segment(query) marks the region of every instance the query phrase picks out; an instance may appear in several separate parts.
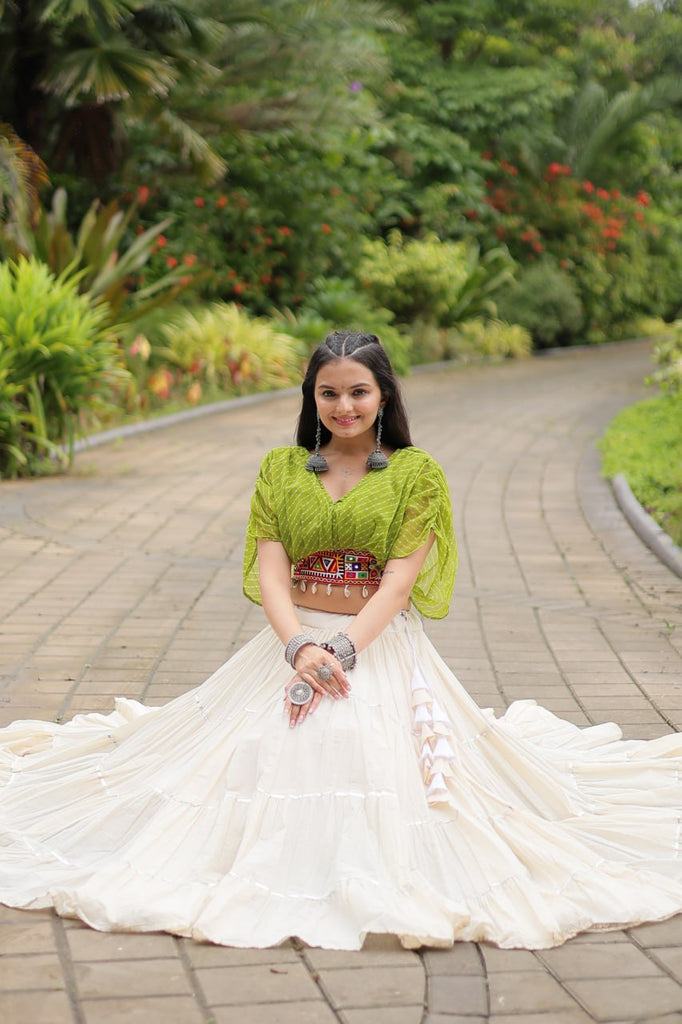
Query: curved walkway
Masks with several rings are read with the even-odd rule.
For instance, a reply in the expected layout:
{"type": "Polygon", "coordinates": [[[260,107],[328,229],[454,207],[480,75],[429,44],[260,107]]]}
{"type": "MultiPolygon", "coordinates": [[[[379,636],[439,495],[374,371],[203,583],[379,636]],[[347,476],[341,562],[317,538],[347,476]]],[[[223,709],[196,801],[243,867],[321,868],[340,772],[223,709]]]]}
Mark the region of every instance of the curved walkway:
{"type": "MultiPolygon", "coordinates": [[[[510,700],[531,697],[580,724],[617,719],[627,736],[652,737],[682,726],[682,597],[680,581],[645,548],[625,522],[600,474],[595,441],[618,407],[640,398],[648,363],[647,346],[637,343],[491,367],[441,368],[415,374],[405,385],[417,443],[437,455],[450,480],[462,558],[455,600],[449,619],[428,626],[439,649],[479,703],[501,710],[510,700]]],[[[0,484],[0,725],[19,717],[65,718],[84,710],[108,710],[116,693],[160,704],[200,682],[262,623],[262,613],[241,597],[240,570],[243,528],[260,455],[269,447],[290,441],[298,402],[286,395],[79,454],[70,477],[0,484]]],[[[301,949],[294,944],[274,951],[241,951],[198,945],[165,935],[99,934],[46,913],[0,910],[0,1018],[23,1024],[101,1024],[143,1021],[147,1024],[428,1024],[642,1022],[682,1023],[682,916],[654,926],[582,936],[555,950],[537,954],[464,944],[419,956],[378,940],[359,954],[301,949]]]]}

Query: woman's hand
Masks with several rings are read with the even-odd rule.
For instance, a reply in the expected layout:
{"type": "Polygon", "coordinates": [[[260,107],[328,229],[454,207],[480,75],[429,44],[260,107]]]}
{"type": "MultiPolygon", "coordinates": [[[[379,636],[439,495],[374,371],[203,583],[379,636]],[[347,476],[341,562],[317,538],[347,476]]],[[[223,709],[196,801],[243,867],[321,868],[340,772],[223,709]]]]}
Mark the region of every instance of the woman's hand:
{"type": "Polygon", "coordinates": [[[323,698],[324,693],[315,691],[311,700],[305,704],[301,705],[292,704],[288,698],[289,690],[294,683],[301,681],[298,674],[285,686],[285,712],[289,717],[289,724],[290,728],[302,723],[308,715],[313,713],[323,698]]]}
{"type": "Polygon", "coordinates": [[[350,696],[351,687],[347,677],[339,661],[334,655],[315,644],[306,644],[296,655],[294,666],[300,678],[311,685],[317,694],[323,695],[328,694],[335,699],[350,696]],[[323,666],[327,667],[320,678],[320,670],[323,666]],[[328,680],[324,678],[331,668],[331,674],[328,680]]]}

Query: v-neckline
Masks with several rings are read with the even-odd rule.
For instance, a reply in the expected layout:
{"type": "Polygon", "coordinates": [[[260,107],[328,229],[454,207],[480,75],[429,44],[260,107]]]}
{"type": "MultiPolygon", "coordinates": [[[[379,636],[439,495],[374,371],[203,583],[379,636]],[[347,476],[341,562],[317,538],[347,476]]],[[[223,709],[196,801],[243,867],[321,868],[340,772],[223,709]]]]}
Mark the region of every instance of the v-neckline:
{"type": "MultiPolygon", "coordinates": [[[[355,491],[370,477],[374,474],[386,472],[383,470],[373,470],[369,469],[356,483],[337,499],[334,499],[326,487],[322,478],[324,474],[318,473],[313,474],[318,480],[319,485],[330,504],[334,505],[338,504],[355,491]]],[[[394,456],[400,449],[395,449],[388,457],[389,466],[394,456]]],[[[304,447],[303,451],[307,459],[310,454],[304,447]]]]}

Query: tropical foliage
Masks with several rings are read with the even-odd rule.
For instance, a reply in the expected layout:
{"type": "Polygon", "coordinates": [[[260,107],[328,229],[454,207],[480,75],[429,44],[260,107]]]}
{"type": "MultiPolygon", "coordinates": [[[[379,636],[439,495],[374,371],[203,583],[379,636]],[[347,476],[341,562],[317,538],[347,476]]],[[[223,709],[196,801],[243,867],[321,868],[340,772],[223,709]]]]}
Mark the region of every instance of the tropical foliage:
{"type": "MultiPolygon", "coordinates": [[[[330,326],[363,326],[381,335],[401,369],[421,358],[517,357],[533,347],[604,341],[638,332],[643,320],[675,322],[682,314],[682,79],[679,72],[682,14],[680,0],[563,0],[558,6],[532,0],[501,4],[479,0],[257,0],[245,5],[209,0],[0,0],[0,86],[5,124],[0,125],[0,260],[39,259],[63,285],[74,286],[111,331],[132,374],[116,399],[127,415],[174,402],[204,401],[214,387],[234,389],[234,351],[211,377],[209,356],[195,375],[176,352],[179,299],[189,306],[187,330],[211,351],[229,307],[247,320],[253,343],[266,316],[275,334],[287,334],[298,360],[330,326]]],[[[249,353],[239,386],[260,387],[267,374],[249,353]]],[[[674,381],[673,360],[655,371],[674,381]]],[[[22,417],[35,413],[11,400],[22,417]]]]}
{"type": "Polygon", "coordinates": [[[0,264],[0,476],[26,475],[50,466],[49,456],[60,462],[68,460],[79,416],[91,408],[101,408],[124,377],[115,340],[106,326],[107,312],[105,306],[93,307],[86,296],[80,295],[73,281],[53,275],[43,263],[32,258],[0,264]],[[67,445],[67,456],[63,455],[59,446],[67,445]]]}

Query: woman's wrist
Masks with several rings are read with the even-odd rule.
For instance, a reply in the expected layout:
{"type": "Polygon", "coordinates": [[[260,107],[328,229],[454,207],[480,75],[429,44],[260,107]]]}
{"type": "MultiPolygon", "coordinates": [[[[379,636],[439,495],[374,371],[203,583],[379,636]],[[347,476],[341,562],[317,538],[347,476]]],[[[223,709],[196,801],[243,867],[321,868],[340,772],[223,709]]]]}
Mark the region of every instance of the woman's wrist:
{"type": "Polygon", "coordinates": [[[338,633],[328,641],[320,645],[329,653],[333,654],[337,659],[345,670],[349,670],[354,668],[356,664],[356,651],[354,643],[346,633],[338,633]]]}
{"type": "Polygon", "coordinates": [[[285,659],[295,671],[295,660],[300,650],[304,647],[310,644],[315,644],[314,638],[308,634],[302,633],[298,633],[291,637],[285,647],[285,659]]]}

